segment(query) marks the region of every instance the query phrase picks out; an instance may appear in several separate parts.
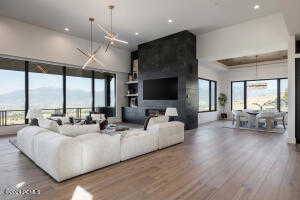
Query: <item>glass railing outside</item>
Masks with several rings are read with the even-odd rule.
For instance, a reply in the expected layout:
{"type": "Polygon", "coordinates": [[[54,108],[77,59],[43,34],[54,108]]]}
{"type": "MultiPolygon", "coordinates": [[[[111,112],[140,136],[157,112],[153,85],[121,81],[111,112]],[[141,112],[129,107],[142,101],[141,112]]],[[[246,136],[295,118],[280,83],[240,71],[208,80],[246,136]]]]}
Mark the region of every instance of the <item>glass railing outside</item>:
{"type": "MultiPolygon", "coordinates": [[[[0,110],[0,126],[19,125],[25,124],[25,110],[0,110]]],[[[84,119],[90,114],[91,108],[67,108],[66,111],[67,111],[66,115],[70,117],[74,117],[76,119],[84,119]]],[[[62,114],[64,109],[60,108],[58,109],[42,109],[42,117],[46,119],[50,117],[54,114],[62,114]]]]}

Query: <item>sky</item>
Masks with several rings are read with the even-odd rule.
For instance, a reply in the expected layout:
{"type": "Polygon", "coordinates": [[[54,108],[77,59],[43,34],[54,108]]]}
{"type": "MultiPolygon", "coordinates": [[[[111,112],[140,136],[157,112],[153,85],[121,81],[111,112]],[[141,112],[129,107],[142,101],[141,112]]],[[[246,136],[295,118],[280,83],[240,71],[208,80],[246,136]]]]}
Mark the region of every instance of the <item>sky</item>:
{"type": "MultiPolygon", "coordinates": [[[[5,70],[0,70],[0,95],[3,94],[10,93],[17,90],[24,90],[25,76],[24,72],[5,70]]],[[[29,75],[29,89],[35,89],[43,87],[49,87],[62,88],[62,76],[49,74],[35,73],[30,72],[29,75]]],[[[91,89],[91,79],[89,78],[73,77],[67,77],[67,85],[68,89],[75,89],[79,90],[90,91],[91,89]]],[[[100,89],[100,90],[104,87],[95,87],[100,89]]],[[[104,80],[102,80],[98,82],[103,82],[104,85],[104,80]]]]}

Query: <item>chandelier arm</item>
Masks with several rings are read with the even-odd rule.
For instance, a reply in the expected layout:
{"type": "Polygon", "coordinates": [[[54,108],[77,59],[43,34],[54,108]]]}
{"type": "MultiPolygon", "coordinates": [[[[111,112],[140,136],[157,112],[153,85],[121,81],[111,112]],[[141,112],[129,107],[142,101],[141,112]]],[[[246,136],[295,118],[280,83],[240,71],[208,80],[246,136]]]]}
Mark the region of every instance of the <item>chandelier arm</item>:
{"type": "Polygon", "coordinates": [[[79,48],[75,48],[85,56],[88,58],[90,58],[92,56],[90,55],[84,51],[79,48]]]}
{"type": "Polygon", "coordinates": [[[93,56],[91,56],[86,62],[83,66],[82,69],[85,69],[88,64],[93,60],[93,56]]]}
{"type": "Polygon", "coordinates": [[[107,52],[111,42],[108,42],[105,52],[106,53],[107,52]]]}

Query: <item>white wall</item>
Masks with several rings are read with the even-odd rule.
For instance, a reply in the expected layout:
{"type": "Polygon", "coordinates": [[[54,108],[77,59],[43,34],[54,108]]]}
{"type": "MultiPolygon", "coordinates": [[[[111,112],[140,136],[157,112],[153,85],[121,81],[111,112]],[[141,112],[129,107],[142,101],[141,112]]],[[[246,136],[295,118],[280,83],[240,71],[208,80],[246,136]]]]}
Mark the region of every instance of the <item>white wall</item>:
{"type": "MultiPolygon", "coordinates": [[[[219,73],[217,70],[213,69],[206,65],[200,63],[198,66],[198,74],[199,78],[202,78],[217,81],[217,94],[219,94],[220,90],[219,84],[220,80],[219,77],[219,73]]],[[[198,116],[198,122],[199,124],[203,124],[209,122],[217,120],[218,116],[218,111],[214,112],[207,112],[199,113],[198,116]]]]}
{"type": "Polygon", "coordinates": [[[239,24],[224,28],[198,36],[197,41],[197,57],[201,60],[214,61],[216,60],[258,54],[281,50],[286,50],[288,47],[288,34],[287,30],[282,14],[278,13],[265,17],[249,21],[239,24]]]}
{"type": "MultiPolygon", "coordinates": [[[[0,54],[34,59],[59,63],[69,65],[74,65],[79,66],[83,65],[86,60],[75,48],[80,48],[86,50],[90,49],[88,40],[83,39],[36,26],[24,23],[8,18],[0,16],[0,37],[1,39],[0,54]]],[[[104,55],[105,45],[103,47],[96,56],[106,65],[103,69],[121,72],[128,72],[130,68],[130,51],[116,48],[112,48],[104,55]]],[[[93,67],[101,68],[103,67],[96,66],[93,63],[93,67]]],[[[98,46],[98,44],[94,43],[94,47],[98,46]]]]}
{"type": "Polygon", "coordinates": [[[226,108],[227,112],[230,113],[231,109],[231,81],[253,80],[260,79],[264,79],[283,78],[287,78],[288,76],[288,65],[285,61],[285,63],[272,64],[266,65],[259,65],[257,75],[256,74],[256,68],[255,66],[251,67],[235,69],[227,70],[222,73],[220,84],[220,88],[223,93],[227,94],[228,100],[228,102],[226,108]]]}

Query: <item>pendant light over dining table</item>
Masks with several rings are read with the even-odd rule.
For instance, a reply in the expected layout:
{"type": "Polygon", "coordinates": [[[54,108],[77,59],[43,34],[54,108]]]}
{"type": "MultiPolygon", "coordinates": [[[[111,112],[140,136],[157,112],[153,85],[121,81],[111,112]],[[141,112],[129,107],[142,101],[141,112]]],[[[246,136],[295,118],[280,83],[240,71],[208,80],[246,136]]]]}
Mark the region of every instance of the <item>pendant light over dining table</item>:
{"type": "MultiPolygon", "coordinates": [[[[261,89],[265,89],[269,86],[268,85],[266,82],[262,81],[255,81],[255,83],[252,83],[247,86],[248,88],[261,89]]],[[[256,55],[256,79],[258,79],[258,55],[256,55]]]]}

